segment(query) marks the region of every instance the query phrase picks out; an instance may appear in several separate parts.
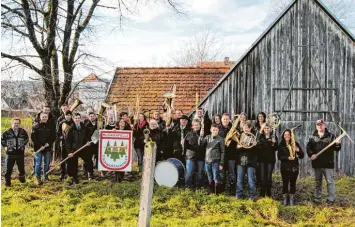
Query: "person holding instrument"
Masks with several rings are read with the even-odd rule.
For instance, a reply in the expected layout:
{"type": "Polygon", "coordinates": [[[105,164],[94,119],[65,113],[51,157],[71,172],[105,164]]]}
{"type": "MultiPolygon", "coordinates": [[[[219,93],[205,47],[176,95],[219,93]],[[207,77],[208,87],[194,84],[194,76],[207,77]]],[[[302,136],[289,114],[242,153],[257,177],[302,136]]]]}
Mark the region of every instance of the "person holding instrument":
{"type": "Polygon", "coordinates": [[[336,139],[335,135],[329,132],[327,128],[324,120],[317,120],[316,125],[316,130],[313,135],[309,140],[307,144],[307,155],[311,158],[312,162],[312,167],[314,168],[315,176],[315,194],[314,203],[321,203],[322,191],[322,177],[324,176],[326,180],[327,184],[328,197],[326,203],[329,205],[333,205],[335,198],[335,183],[333,178],[334,170],[334,151],[339,151],[341,148],[341,143],[340,139],[336,139]],[[318,156],[317,154],[329,145],[329,144],[335,141],[334,145],[329,147],[325,152],[318,156]]]}
{"type": "Polygon", "coordinates": [[[281,137],[281,141],[278,147],[278,158],[281,162],[281,174],[283,185],[283,204],[285,207],[288,203],[288,196],[291,207],[294,205],[294,197],[296,190],[296,182],[298,177],[299,171],[299,159],[302,159],[304,157],[304,153],[301,148],[299,144],[295,141],[295,137],[291,129],[286,129],[283,133],[281,137]]]}

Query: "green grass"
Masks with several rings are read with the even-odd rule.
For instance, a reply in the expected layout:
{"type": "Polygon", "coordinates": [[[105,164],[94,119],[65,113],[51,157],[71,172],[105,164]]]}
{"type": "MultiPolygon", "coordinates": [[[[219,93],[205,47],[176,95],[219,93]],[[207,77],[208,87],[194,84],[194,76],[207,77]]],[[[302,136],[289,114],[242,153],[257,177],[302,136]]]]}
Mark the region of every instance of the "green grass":
{"type": "MultiPolygon", "coordinates": [[[[337,193],[336,205],[329,207],[322,205],[315,206],[310,202],[313,189],[313,180],[308,178],[299,180],[297,199],[298,205],[294,207],[283,207],[279,201],[268,198],[260,199],[255,202],[244,200],[237,200],[230,196],[223,195],[217,196],[208,194],[203,190],[194,191],[177,188],[171,189],[155,185],[152,206],[152,213],[151,226],[283,226],[355,226],[355,178],[344,177],[336,181],[337,193]]],[[[36,186],[31,178],[24,184],[20,184],[17,180],[13,180],[13,185],[10,189],[2,187],[2,226],[80,226],[136,226],[138,217],[140,184],[138,180],[132,182],[114,183],[108,180],[88,182],[84,181],[78,185],[72,186],[55,181],[50,181],[41,186],[36,186]]],[[[273,189],[273,193],[276,199],[280,199],[281,182],[279,176],[275,176],[275,181],[273,189]]]]}

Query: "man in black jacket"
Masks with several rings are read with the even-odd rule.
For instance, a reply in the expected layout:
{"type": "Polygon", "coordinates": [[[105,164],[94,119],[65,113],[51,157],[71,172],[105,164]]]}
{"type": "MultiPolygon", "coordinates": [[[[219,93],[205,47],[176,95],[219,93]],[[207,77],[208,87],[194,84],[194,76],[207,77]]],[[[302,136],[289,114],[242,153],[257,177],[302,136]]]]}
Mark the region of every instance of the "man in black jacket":
{"type": "Polygon", "coordinates": [[[12,118],[12,124],[11,128],[7,130],[2,134],[1,141],[2,146],[6,148],[5,167],[5,186],[11,186],[11,176],[13,168],[16,162],[19,172],[19,179],[21,183],[25,182],[24,154],[25,146],[28,142],[29,137],[26,131],[22,128],[20,128],[21,120],[18,118],[12,118]]]}
{"type": "Polygon", "coordinates": [[[167,136],[172,138],[173,144],[173,157],[178,159],[182,162],[185,163],[184,157],[185,153],[185,149],[182,145],[182,141],[186,136],[189,131],[191,131],[189,123],[189,119],[186,115],[182,115],[180,119],[180,123],[177,127],[173,127],[173,129],[167,129],[167,136]]]}
{"type": "Polygon", "coordinates": [[[160,115],[159,111],[154,111],[153,114],[153,119],[156,120],[159,126],[159,128],[162,132],[166,127],[166,123],[160,116],[160,115]]]}
{"type": "MultiPolygon", "coordinates": [[[[57,128],[57,138],[59,139],[60,143],[60,150],[61,158],[62,160],[66,158],[67,157],[67,153],[65,143],[65,139],[67,135],[67,133],[70,127],[71,127],[74,125],[74,121],[72,119],[72,112],[69,110],[68,109],[65,113],[65,118],[59,124],[57,128]]],[[[65,162],[61,164],[61,167],[60,180],[64,180],[66,173],[66,164],[65,162]]]]}
{"type": "Polygon", "coordinates": [[[44,146],[44,150],[35,153],[35,175],[37,179],[37,183],[38,185],[42,184],[41,179],[41,172],[42,158],[44,161],[44,165],[43,172],[44,180],[48,180],[48,176],[46,173],[49,169],[50,160],[52,151],[52,146],[55,140],[55,129],[48,121],[48,114],[43,111],[40,115],[40,123],[35,123],[32,129],[31,136],[34,146],[34,150],[37,151],[44,146]]]}
{"type": "Polygon", "coordinates": [[[89,160],[87,153],[88,153],[87,149],[81,150],[78,154],[73,155],[74,152],[85,145],[88,146],[89,144],[89,138],[84,125],[81,121],[81,116],[78,112],[74,116],[74,125],[69,130],[65,141],[66,147],[68,153],[68,157],[71,157],[67,161],[67,168],[68,174],[72,179],[72,183],[78,183],[78,157],[82,158],[84,162],[84,168],[87,173],[92,173],[92,160],[89,160]]]}
{"type": "MultiPolygon", "coordinates": [[[[87,131],[88,136],[91,137],[95,131],[96,130],[98,129],[96,115],[95,113],[91,112],[88,117],[89,117],[85,124],[84,125],[87,131]]],[[[95,165],[97,169],[98,163],[98,144],[94,144],[92,143],[88,148],[88,159],[92,160],[93,156],[95,160],[95,165]]],[[[92,179],[93,176],[93,172],[89,172],[88,174],[88,178],[89,180],[92,179]]]]}
{"type": "MultiPolygon", "coordinates": [[[[230,194],[234,195],[235,194],[236,186],[236,163],[237,151],[236,147],[237,145],[235,141],[231,139],[231,143],[225,148],[225,159],[223,171],[220,171],[221,178],[222,184],[224,184],[226,179],[225,178],[225,172],[228,171],[228,177],[230,188],[230,194]]],[[[231,122],[230,121],[230,115],[226,113],[225,112],[222,116],[221,120],[221,124],[219,127],[219,135],[224,139],[225,139],[232,126],[231,122]]]]}
{"type": "Polygon", "coordinates": [[[330,205],[334,203],[335,197],[335,183],[333,178],[334,170],[334,151],[339,151],[341,148],[340,140],[337,140],[335,144],[329,148],[323,153],[317,157],[315,155],[332,142],[336,139],[335,135],[329,132],[324,121],[325,120],[317,120],[316,125],[316,130],[313,135],[309,140],[307,144],[307,155],[311,158],[312,162],[312,167],[314,168],[316,185],[315,192],[315,197],[314,201],[317,203],[321,202],[322,190],[322,177],[324,176],[326,180],[327,184],[327,188],[328,194],[327,204],[330,205]]]}

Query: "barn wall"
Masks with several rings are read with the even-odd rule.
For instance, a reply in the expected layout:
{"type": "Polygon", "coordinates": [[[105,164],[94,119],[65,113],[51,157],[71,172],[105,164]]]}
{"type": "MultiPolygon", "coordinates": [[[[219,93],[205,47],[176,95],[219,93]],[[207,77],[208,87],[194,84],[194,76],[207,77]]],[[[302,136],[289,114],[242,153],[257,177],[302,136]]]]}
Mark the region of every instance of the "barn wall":
{"type": "MultiPolygon", "coordinates": [[[[315,129],[314,121],[321,118],[329,122],[333,122],[332,112],[335,120],[354,138],[355,132],[355,43],[353,38],[349,37],[321,7],[314,0],[300,0],[295,2],[283,16],[249,52],[217,87],[213,90],[201,105],[208,103],[208,109],[210,114],[227,112],[232,113],[246,112],[250,119],[255,119],[258,112],[263,111],[269,113],[275,111],[279,113],[283,109],[281,116],[283,122],[279,133],[286,127],[290,127],[302,123],[303,127],[297,138],[304,145],[315,129]],[[286,103],[285,101],[293,79],[294,84],[286,103]],[[308,44],[313,44],[312,48],[299,46],[308,44]],[[316,81],[318,76],[320,82],[316,81]]],[[[339,165],[340,171],[355,177],[355,145],[350,143],[349,139],[344,139],[342,143],[343,147],[339,155],[339,165]]],[[[311,173],[310,161],[307,157],[302,163],[302,174],[311,173]]],[[[338,134],[341,132],[332,124],[328,124],[332,132],[338,134]]]]}

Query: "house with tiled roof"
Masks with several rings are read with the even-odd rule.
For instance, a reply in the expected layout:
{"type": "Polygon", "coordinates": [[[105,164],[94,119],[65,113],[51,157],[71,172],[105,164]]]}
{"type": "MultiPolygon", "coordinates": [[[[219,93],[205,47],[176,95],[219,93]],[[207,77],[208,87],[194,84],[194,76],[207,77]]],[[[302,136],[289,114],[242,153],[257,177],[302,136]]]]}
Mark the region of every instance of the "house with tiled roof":
{"type": "Polygon", "coordinates": [[[135,68],[127,67],[117,68],[115,74],[108,90],[105,102],[112,105],[115,104],[119,111],[128,111],[129,108],[134,108],[136,104],[136,97],[139,96],[140,102],[140,110],[158,110],[163,113],[163,105],[164,99],[163,95],[169,91],[173,85],[176,85],[176,96],[174,105],[175,109],[180,109],[186,114],[194,110],[196,93],[202,98],[231,67],[234,62],[222,63],[217,67],[206,64],[200,64],[194,67],[133,67],[135,68]]]}
{"type": "Polygon", "coordinates": [[[79,98],[83,103],[78,110],[84,110],[88,108],[88,107],[92,107],[96,110],[98,110],[100,105],[105,99],[106,94],[109,83],[109,82],[99,77],[95,74],[91,73],[80,81],[78,82],[72,97],[71,98],[71,99],[75,98],[79,98]]]}

